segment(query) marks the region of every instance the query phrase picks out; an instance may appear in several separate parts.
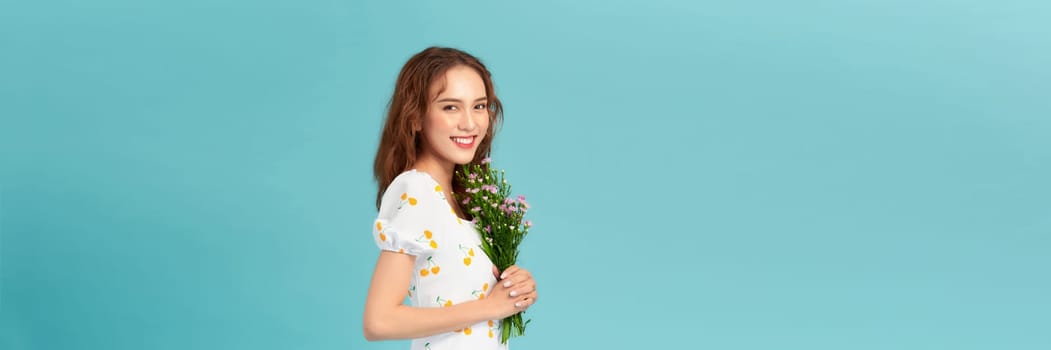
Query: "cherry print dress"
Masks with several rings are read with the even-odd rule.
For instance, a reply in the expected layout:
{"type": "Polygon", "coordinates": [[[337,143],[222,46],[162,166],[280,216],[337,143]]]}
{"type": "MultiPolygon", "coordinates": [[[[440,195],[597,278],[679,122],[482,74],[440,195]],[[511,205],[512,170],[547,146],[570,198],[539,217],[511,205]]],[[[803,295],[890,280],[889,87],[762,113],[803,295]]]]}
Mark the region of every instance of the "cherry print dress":
{"type": "MultiPolygon", "coordinates": [[[[398,175],[384,193],[377,218],[373,224],[373,238],[380,249],[415,256],[414,273],[407,293],[412,307],[446,307],[473,300],[484,299],[496,282],[492,272],[492,263],[481,249],[481,238],[473,222],[459,218],[448,202],[440,185],[429,174],[412,169],[398,175]]],[[[410,349],[417,350],[470,349],[507,349],[506,345],[500,343],[500,320],[488,320],[451,332],[413,339],[410,349]]]]}

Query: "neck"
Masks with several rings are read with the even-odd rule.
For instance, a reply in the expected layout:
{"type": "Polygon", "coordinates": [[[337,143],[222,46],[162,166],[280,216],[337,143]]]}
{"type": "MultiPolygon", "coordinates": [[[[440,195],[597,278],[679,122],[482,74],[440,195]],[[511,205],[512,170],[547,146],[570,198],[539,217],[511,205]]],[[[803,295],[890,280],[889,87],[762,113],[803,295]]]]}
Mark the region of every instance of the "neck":
{"type": "Polygon", "coordinates": [[[432,157],[424,157],[417,160],[413,167],[418,170],[428,174],[444,188],[448,191],[452,189],[452,178],[455,165],[451,163],[447,164],[443,164],[432,157]]]}

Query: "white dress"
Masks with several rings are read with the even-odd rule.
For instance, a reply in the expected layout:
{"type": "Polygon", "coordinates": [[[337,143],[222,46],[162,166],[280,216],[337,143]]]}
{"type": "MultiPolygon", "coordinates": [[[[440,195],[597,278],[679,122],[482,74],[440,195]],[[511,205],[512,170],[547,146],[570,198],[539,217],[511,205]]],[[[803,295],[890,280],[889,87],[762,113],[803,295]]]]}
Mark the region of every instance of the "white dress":
{"type": "MultiPolygon", "coordinates": [[[[446,199],[441,187],[429,174],[412,169],[398,175],[384,193],[377,218],[373,224],[373,238],[380,249],[416,256],[415,267],[408,294],[412,307],[443,307],[485,298],[496,282],[492,272],[492,263],[482,250],[480,244],[480,236],[473,222],[459,218],[446,199]]],[[[470,349],[507,349],[506,344],[500,344],[500,320],[490,320],[474,324],[460,330],[413,339],[411,349],[416,350],[470,349]]]]}

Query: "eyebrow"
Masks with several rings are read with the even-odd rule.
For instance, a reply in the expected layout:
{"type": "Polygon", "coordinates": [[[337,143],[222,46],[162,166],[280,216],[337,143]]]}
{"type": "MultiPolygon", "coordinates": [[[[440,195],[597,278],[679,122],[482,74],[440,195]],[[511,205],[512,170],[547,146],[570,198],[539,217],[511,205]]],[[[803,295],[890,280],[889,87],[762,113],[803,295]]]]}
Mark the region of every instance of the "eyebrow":
{"type": "MultiPolygon", "coordinates": [[[[436,103],[443,102],[461,102],[461,100],[459,100],[451,98],[444,98],[435,101],[436,103]]],[[[475,98],[475,102],[487,100],[487,96],[483,96],[476,99],[475,98]]]]}

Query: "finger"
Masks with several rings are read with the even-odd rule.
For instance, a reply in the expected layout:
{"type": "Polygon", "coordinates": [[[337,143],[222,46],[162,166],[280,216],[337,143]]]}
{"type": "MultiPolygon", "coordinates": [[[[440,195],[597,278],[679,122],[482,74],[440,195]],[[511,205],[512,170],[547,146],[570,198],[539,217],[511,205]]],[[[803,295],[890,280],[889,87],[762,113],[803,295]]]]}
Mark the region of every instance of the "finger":
{"type": "Polygon", "coordinates": [[[529,299],[523,298],[521,298],[514,303],[515,308],[522,309],[528,307],[529,299]]]}
{"type": "Polygon", "coordinates": [[[537,295],[533,292],[531,293],[527,293],[513,298],[514,303],[518,305],[530,305],[535,302],[537,295]],[[522,304],[527,302],[528,300],[528,304],[522,304]]]}
{"type": "Polygon", "coordinates": [[[517,285],[535,285],[531,276],[524,269],[517,272],[517,273],[507,277],[507,278],[502,280],[502,284],[505,288],[517,285]]]}
{"type": "MultiPolygon", "coordinates": [[[[526,273],[525,273],[520,272],[515,274],[508,277],[507,280],[515,281],[514,282],[514,284],[520,284],[525,283],[528,281],[532,281],[532,276],[526,273]]],[[[523,271],[525,270],[520,270],[523,271]]]]}
{"type": "Polygon", "coordinates": [[[509,279],[514,280],[516,283],[532,278],[531,274],[528,270],[520,268],[514,267],[510,267],[502,273],[500,280],[504,280],[509,279]]]}
{"type": "Polygon", "coordinates": [[[512,266],[507,269],[502,275],[501,279],[508,278],[519,278],[523,277],[530,278],[532,277],[530,272],[526,269],[520,268],[516,266],[512,266]]]}
{"type": "Polygon", "coordinates": [[[534,290],[534,292],[527,293],[522,295],[521,298],[522,300],[527,299],[534,303],[537,298],[537,294],[534,290]]]}
{"type": "Polygon", "coordinates": [[[516,284],[517,288],[509,292],[510,297],[514,297],[520,295],[525,295],[531,293],[535,291],[535,283],[527,283],[525,284],[516,284]]]}
{"type": "Polygon", "coordinates": [[[535,300],[530,298],[523,298],[523,299],[515,303],[515,307],[519,309],[523,309],[523,310],[527,308],[533,304],[535,300]]]}
{"type": "Polygon", "coordinates": [[[501,280],[506,278],[517,272],[517,271],[521,269],[516,265],[512,265],[506,269],[501,273],[500,278],[501,280]]]}
{"type": "Polygon", "coordinates": [[[535,282],[532,278],[528,278],[520,276],[512,276],[508,278],[503,280],[499,284],[505,288],[512,288],[517,289],[516,285],[517,286],[533,286],[535,289],[535,282]]]}
{"type": "Polygon", "coordinates": [[[492,265],[492,270],[494,278],[495,278],[499,279],[500,273],[499,269],[495,266],[497,265],[492,265]]]}

